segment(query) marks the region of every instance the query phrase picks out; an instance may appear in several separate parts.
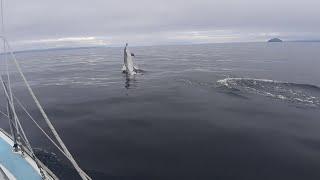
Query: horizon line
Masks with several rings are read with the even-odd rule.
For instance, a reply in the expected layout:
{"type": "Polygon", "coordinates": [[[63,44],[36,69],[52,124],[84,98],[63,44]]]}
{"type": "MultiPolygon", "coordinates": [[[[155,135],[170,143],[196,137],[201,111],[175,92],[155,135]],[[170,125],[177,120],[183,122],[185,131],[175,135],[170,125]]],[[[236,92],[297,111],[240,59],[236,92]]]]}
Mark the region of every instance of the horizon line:
{"type": "MultiPolygon", "coordinates": [[[[16,50],[12,52],[14,53],[32,52],[39,51],[44,51],[59,50],[80,49],[99,48],[119,48],[123,46],[119,45],[96,45],[94,46],[82,46],[76,47],[68,46],[64,47],[40,48],[28,49],[16,50]]],[[[182,46],[193,45],[220,44],[231,44],[250,43],[268,43],[268,41],[251,41],[249,42],[221,42],[201,43],[165,43],[161,44],[141,45],[131,45],[131,47],[148,47],[167,46],[182,46]]],[[[285,41],[287,40],[283,40],[283,43],[290,42],[320,42],[320,40],[291,40],[285,41]]],[[[1,52],[0,55],[2,55],[5,53],[1,52]]]]}

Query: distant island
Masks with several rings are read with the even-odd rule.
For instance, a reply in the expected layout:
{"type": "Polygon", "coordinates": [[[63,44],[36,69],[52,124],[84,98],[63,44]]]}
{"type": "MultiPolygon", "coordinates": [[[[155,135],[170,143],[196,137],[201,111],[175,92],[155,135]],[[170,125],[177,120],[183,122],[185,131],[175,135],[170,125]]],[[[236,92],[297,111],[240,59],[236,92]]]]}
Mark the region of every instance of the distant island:
{"type": "Polygon", "coordinates": [[[272,38],[274,39],[271,39],[267,42],[283,42],[281,39],[277,38],[272,38]]]}

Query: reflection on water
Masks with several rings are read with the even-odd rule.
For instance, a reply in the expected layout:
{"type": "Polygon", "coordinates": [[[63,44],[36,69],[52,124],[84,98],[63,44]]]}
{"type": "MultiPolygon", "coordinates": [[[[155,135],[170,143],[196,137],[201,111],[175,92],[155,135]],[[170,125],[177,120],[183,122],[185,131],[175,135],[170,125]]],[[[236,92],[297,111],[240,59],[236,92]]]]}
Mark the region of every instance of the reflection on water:
{"type": "Polygon", "coordinates": [[[132,88],[133,87],[138,87],[138,81],[140,77],[141,79],[142,74],[143,76],[146,71],[139,69],[138,71],[137,69],[137,74],[133,75],[129,75],[129,74],[123,72],[123,76],[125,80],[125,88],[128,89],[132,88]]]}
{"type": "Polygon", "coordinates": [[[134,88],[137,84],[137,82],[136,75],[130,75],[126,73],[124,74],[125,82],[125,87],[126,89],[130,89],[130,86],[132,89],[132,85],[134,88]]]}

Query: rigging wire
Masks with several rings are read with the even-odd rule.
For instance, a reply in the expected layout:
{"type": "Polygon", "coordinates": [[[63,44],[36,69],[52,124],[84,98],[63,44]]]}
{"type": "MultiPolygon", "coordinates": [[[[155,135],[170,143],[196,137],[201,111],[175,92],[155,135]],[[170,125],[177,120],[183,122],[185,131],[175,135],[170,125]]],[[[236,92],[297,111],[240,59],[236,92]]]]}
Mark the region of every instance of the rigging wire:
{"type": "MultiPolygon", "coordinates": [[[[20,128],[23,136],[22,137],[26,142],[27,147],[30,149],[31,152],[32,150],[31,146],[25,134],[23,129],[22,128],[21,123],[20,123],[16,113],[17,112],[13,111],[12,112],[16,118],[17,124],[16,128],[15,126],[16,129],[20,128]]],[[[12,108],[13,104],[11,100],[9,99],[9,95],[7,89],[3,80],[2,76],[0,76],[0,81],[2,85],[6,96],[9,102],[10,107],[12,108]]]]}
{"type": "MultiPolygon", "coordinates": [[[[68,158],[83,180],[92,180],[79,166],[75,160],[58,134],[47,115],[44,110],[42,106],[35,95],[31,87],[23,73],[19,64],[5,36],[3,5],[3,0],[1,0],[1,22],[2,28],[1,26],[2,36],[3,44],[4,56],[6,61],[6,65],[8,85],[9,93],[6,89],[5,84],[1,75],[0,74],[0,79],[9,103],[8,104],[11,108],[13,114],[18,136],[19,138],[19,129],[20,129],[26,144],[31,153],[33,158],[36,159],[30,143],[27,138],[19,120],[15,111],[13,99],[13,95],[11,85],[9,72],[9,68],[7,60],[7,47],[9,52],[11,56],[19,73],[23,80],[29,92],[36,104],[36,105],[50,129],[61,148],[59,148],[57,144],[51,139],[39,125],[36,121],[34,121],[38,127],[49,139],[62,153],[64,155],[68,158]]],[[[43,178],[44,176],[41,166],[36,162],[43,178]]],[[[29,113],[27,113],[32,120],[34,120],[29,113]]],[[[26,110],[24,107],[23,105],[23,109],[26,110]]]]}
{"type": "Polygon", "coordinates": [[[2,37],[5,41],[9,51],[8,51],[10,54],[15,64],[17,69],[25,84],[29,92],[29,93],[35,102],[39,110],[46,122],[54,136],[60,145],[61,147],[68,157],[68,158],[74,167],[78,172],[82,179],[86,180],[87,179],[91,180],[91,179],[79,166],[71,154],[62,140],[55,129],[39,101],[35,95],[31,87],[23,73],[19,63],[18,62],[14,54],[10,45],[5,37],[2,37]]]}
{"type": "MultiPolygon", "coordinates": [[[[13,101],[12,94],[10,78],[9,72],[8,57],[7,59],[6,44],[4,39],[3,40],[3,56],[5,60],[6,69],[7,73],[7,79],[9,87],[9,93],[11,102],[13,101]]],[[[13,126],[18,127],[17,119],[16,118],[14,114],[14,125],[9,122],[10,124],[10,130],[14,140],[14,144],[17,144],[17,142],[19,138],[20,135],[19,128],[15,128],[16,132],[13,131],[15,130],[11,127],[13,126]]],[[[5,37],[5,33],[4,16],[4,2],[5,1],[1,0],[1,35],[4,37],[5,37]]],[[[8,104],[7,109],[7,113],[9,116],[9,120],[10,118],[10,107],[12,111],[15,111],[14,104],[12,104],[12,106],[8,104]]],[[[9,100],[8,98],[8,102],[9,104],[9,100]]]]}
{"type": "Polygon", "coordinates": [[[6,117],[9,118],[9,116],[3,112],[1,110],[0,113],[1,114],[6,117]]]}
{"type": "MultiPolygon", "coordinates": [[[[11,114],[9,107],[10,107],[14,117],[15,124],[10,124],[10,126],[11,132],[14,138],[14,143],[15,145],[20,143],[19,141],[20,137],[20,133],[19,129],[20,129],[22,134],[22,138],[27,147],[31,153],[31,157],[34,159],[42,177],[43,178],[45,178],[45,175],[40,164],[39,163],[36,159],[37,159],[34,153],[30,143],[25,133],[17,116],[14,105],[10,78],[9,67],[7,55],[6,42],[5,35],[4,14],[4,2],[5,1],[1,0],[0,5],[1,3],[1,34],[3,38],[3,53],[6,64],[7,78],[9,89],[9,94],[8,95],[7,89],[3,80],[2,76],[0,75],[1,82],[8,100],[8,107],[7,109],[9,117],[9,121],[11,120],[10,117],[10,112],[11,114]],[[13,127],[11,126],[15,126],[15,132],[13,131],[13,127]],[[13,134],[17,133],[17,137],[13,134]]],[[[23,150],[23,146],[19,146],[22,148],[23,150]]]]}
{"type": "MultiPolygon", "coordinates": [[[[13,103],[12,89],[11,86],[10,74],[9,70],[9,66],[7,54],[7,50],[5,41],[3,41],[3,48],[5,63],[6,67],[6,71],[8,86],[9,93],[11,102],[13,103]]],[[[4,9],[3,7],[4,3],[3,5],[3,0],[1,0],[1,14],[2,18],[1,19],[2,29],[2,33],[3,37],[7,37],[5,35],[5,30],[3,10],[4,9]]],[[[13,104],[12,109],[12,111],[15,111],[15,107],[14,104],[13,104]]],[[[14,116],[16,127],[17,125],[17,123],[15,118],[14,116]]],[[[19,130],[18,128],[17,133],[19,136],[19,130]]]]}
{"type": "MultiPolygon", "coordinates": [[[[3,57],[4,57],[7,74],[7,80],[9,88],[9,93],[11,102],[13,101],[12,94],[11,83],[10,79],[9,70],[8,60],[6,46],[5,40],[3,40],[3,57]]],[[[15,128],[15,130],[13,126],[18,127],[18,124],[17,119],[13,113],[14,118],[13,116],[14,121],[13,123],[10,121],[9,122],[11,135],[12,135],[14,142],[15,145],[19,143],[18,142],[20,135],[19,128],[15,128]]],[[[5,33],[4,16],[4,2],[5,1],[1,0],[1,34],[4,38],[5,37],[5,33]]],[[[11,111],[15,111],[15,108],[13,103],[12,108],[8,103],[7,110],[8,117],[10,120],[10,108],[13,110],[11,111]]]]}
{"type": "MultiPolygon", "coordinates": [[[[8,101],[8,104],[11,108],[13,114],[15,118],[16,126],[13,123],[13,125],[15,129],[16,130],[20,129],[22,134],[22,139],[25,144],[27,147],[27,148],[31,154],[31,158],[34,159],[37,166],[39,170],[42,177],[45,178],[45,175],[40,164],[39,163],[36,159],[37,159],[32,148],[30,143],[29,140],[28,140],[23,128],[17,115],[15,110],[12,109],[13,103],[10,99],[8,94],[7,87],[6,87],[4,82],[2,76],[0,76],[0,80],[4,90],[6,96],[8,101]]],[[[19,147],[20,140],[19,142],[21,136],[19,134],[17,141],[19,147]]],[[[23,146],[20,143],[20,148],[23,150],[23,146]]],[[[10,117],[9,120],[10,122],[10,117]]],[[[22,150],[22,154],[23,152],[22,150]]]]}
{"type": "Polygon", "coordinates": [[[34,123],[42,132],[56,147],[64,156],[68,158],[68,157],[64,152],[55,142],[43,129],[38,123],[31,115],[27,110],[25,107],[15,95],[13,94],[14,99],[16,100],[18,104],[28,116],[34,123]]]}

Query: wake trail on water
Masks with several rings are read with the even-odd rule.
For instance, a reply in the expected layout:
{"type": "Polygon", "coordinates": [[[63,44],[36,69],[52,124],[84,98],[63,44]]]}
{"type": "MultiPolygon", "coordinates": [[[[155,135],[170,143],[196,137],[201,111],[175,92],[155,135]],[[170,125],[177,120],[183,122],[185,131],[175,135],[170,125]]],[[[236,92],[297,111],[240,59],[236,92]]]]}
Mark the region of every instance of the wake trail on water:
{"type": "Polygon", "coordinates": [[[226,78],[217,81],[218,87],[228,89],[228,90],[239,91],[241,92],[255,94],[285,101],[294,103],[307,105],[320,107],[320,87],[314,85],[308,84],[301,84],[297,83],[285,82],[278,81],[265,79],[241,78],[226,78]]]}

